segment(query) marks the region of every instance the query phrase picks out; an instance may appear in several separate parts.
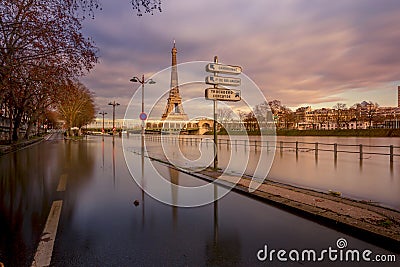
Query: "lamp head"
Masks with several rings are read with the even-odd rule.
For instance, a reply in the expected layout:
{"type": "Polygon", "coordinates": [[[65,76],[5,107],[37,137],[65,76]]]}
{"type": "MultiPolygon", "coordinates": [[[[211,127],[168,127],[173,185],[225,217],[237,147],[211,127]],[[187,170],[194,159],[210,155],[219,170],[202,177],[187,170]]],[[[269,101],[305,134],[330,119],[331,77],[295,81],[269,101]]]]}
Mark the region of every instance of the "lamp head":
{"type": "Polygon", "coordinates": [[[132,77],[134,78],[130,79],[131,82],[139,82],[139,79],[136,77],[132,77]]]}
{"type": "Polygon", "coordinates": [[[150,79],[147,81],[149,84],[155,84],[156,82],[154,80],[150,79]]]}

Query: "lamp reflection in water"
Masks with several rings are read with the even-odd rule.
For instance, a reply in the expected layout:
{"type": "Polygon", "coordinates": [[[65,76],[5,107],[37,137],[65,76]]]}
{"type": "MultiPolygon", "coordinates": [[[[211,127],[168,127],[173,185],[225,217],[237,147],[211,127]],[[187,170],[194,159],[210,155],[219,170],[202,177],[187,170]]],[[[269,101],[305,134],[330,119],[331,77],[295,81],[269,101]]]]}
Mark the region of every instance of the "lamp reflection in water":
{"type": "MultiPolygon", "coordinates": [[[[143,120],[141,116],[141,156],[142,176],[142,183],[141,187],[142,195],[142,204],[141,202],[142,208],[142,217],[143,227],[144,225],[144,188],[145,184],[144,179],[144,148],[145,128],[145,120],[144,118],[143,120]]],[[[155,84],[156,82],[150,78],[151,79],[145,80],[144,75],[144,73],[141,78],[141,80],[139,77],[135,76],[131,79],[130,78],[130,82],[136,83],[137,82],[141,84],[141,115],[144,114],[144,85],[148,83],[149,84],[155,84]]]]}
{"type": "Polygon", "coordinates": [[[144,190],[145,186],[144,171],[144,135],[141,135],[141,197],[142,215],[142,228],[144,227],[145,223],[145,215],[144,190]]]}
{"type": "Polygon", "coordinates": [[[172,208],[172,212],[173,226],[175,230],[177,225],[178,211],[178,207],[176,206],[178,202],[178,190],[176,186],[173,185],[179,185],[179,171],[173,168],[169,168],[170,179],[171,185],[171,190],[172,204],[173,204],[172,208]]]}
{"type": "MultiPolygon", "coordinates": [[[[209,240],[206,244],[206,249],[207,265],[216,266],[230,266],[243,265],[240,258],[241,252],[241,245],[240,240],[238,236],[238,231],[228,223],[223,226],[225,227],[220,227],[219,214],[219,210],[220,200],[215,200],[213,204],[214,219],[212,240],[209,240]]],[[[218,195],[218,185],[214,185],[214,198],[217,199],[218,195]]]]}
{"type": "Polygon", "coordinates": [[[113,181],[114,191],[115,189],[115,138],[116,137],[112,136],[112,160],[113,176],[113,181]]]}
{"type": "Polygon", "coordinates": [[[102,136],[102,162],[103,174],[104,172],[104,136],[102,136]]]}
{"type": "Polygon", "coordinates": [[[218,187],[215,183],[214,186],[214,221],[214,244],[216,245],[218,242],[218,187]]]}

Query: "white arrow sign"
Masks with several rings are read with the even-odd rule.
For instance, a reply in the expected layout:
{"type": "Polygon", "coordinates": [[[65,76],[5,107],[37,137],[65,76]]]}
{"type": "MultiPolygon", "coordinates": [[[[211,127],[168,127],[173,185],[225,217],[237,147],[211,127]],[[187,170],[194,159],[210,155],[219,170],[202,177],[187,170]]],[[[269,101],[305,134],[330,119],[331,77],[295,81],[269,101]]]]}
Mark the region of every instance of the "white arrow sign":
{"type": "Polygon", "coordinates": [[[233,86],[237,86],[241,85],[241,79],[239,78],[226,77],[214,76],[207,76],[205,80],[206,84],[218,85],[218,84],[222,85],[233,86]]]}
{"type": "Polygon", "coordinates": [[[215,72],[228,74],[232,74],[236,75],[241,73],[242,72],[242,68],[239,66],[224,65],[220,64],[212,63],[208,63],[210,64],[206,65],[206,71],[209,72],[215,72]]]}
{"type": "Polygon", "coordinates": [[[206,99],[212,100],[229,101],[241,101],[240,90],[225,89],[213,88],[209,88],[205,90],[205,95],[206,99]]]}

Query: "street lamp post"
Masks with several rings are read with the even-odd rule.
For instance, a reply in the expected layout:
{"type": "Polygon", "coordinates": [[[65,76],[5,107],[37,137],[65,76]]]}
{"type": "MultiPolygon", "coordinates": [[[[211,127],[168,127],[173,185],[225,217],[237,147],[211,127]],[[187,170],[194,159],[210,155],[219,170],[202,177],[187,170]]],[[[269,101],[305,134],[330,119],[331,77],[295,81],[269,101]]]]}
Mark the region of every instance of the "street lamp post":
{"type": "Polygon", "coordinates": [[[109,103],[108,105],[112,105],[113,107],[113,135],[115,132],[115,107],[121,105],[118,103],[114,100],[114,101],[109,103]]]}
{"type": "Polygon", "coordinates": [[[104,124],[104,115],[105,115],[108,113],[106,112],[102,111],[104,112],[100,112],[98,113],[102,115],[102,133],[104,134],[105,133],[104,124]]]}
{"type": "MultiPolygon", "coordinates": [[[[141,79],[137,77],[136,76],[129,80],[132,82],[139,82],[141,85],[141,99],[142,97],[141,106],[141,114],[144,114],[144,84],[149,83],[149,84],[153,84],[157,83],[153,80],[151,79],[149,79],[145,81],[144,76],[144,74],[143,74],[141,79]]],[[[142,122],[141,128],[142,127],[141,131],[141,135],[144,136],[145,132],[145,130],[144,119],[141,118],[142,122]]]]}
{"type": "MultiPolygon", "coordinates": [[[[141,127],[141,164],[142,170],[141,168],[142,174],[142,186],[141,184],[142,190],[142,212],[144,213],[144,185],[144,143],[145,127],[144,122],[146,118],[146,116],[144,112],[144,84],[147,83],[151,84],[155,84],[156,83],[152,79],[144,80],[144,74],[143,74],[141,79],[137,78],[136,76],[129,80],[132,82],[139,82],[141,85],[141,96],[142,100],[141,105],[141,113],[140,118],[142,122],[141,127]]],[[[141,216],[143,216],[144,219],[144,214],[141,216]]]]}

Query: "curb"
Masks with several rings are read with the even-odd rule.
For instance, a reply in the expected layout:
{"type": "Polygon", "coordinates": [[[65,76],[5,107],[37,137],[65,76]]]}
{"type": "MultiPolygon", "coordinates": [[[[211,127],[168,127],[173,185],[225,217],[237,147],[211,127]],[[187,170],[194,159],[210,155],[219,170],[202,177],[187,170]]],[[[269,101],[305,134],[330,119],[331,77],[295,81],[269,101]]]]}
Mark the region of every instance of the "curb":
{"type": "Polygon", "coordinates": [[[0,157],[9,153],[15,152],[19,150],[23,149],[35,144],[42,142],[44,139],[44,137],[39,137],[41,138],[37,138],[29,140],[28,140],[14,144],[8,145],[0,146],[0,157]]]}

